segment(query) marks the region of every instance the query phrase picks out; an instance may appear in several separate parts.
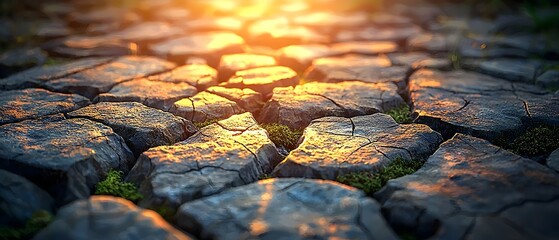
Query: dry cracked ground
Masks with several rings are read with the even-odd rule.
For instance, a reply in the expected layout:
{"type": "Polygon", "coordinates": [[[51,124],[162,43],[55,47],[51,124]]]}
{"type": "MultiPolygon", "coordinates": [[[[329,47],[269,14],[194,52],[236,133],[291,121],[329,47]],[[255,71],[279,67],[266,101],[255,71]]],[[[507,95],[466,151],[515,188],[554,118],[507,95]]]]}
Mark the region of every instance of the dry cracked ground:
{"type": "Polygon", "coordinates": [[[489,21],[469,12],[468,6],[430,1],[389,1],[380,8],[358,6],[352,1],[317,0],[301,1],[200,1],[144,0],[117,7],[86,0],[67,1],[38,1],[20,10],[22,19],[0,18],[0,34],[3,44],[12,41],[25,43],[2,51],[0,58],[0,154],[0,227],[0,238],[69,239],[527,239],[559,239],[559,91],[558,50],[548,47],[546,37],[522,30],[518,23],[530,26],[530,19],[518,13],[504,12],[489,21]],[[112,177],[108,186],[129,199],[95,193],[112,177]],[[396,163],[417,166],[411,171],[400,173],[396,163]],[[367,184],[386,177],[377,188],[367,190],[367,184]]]}

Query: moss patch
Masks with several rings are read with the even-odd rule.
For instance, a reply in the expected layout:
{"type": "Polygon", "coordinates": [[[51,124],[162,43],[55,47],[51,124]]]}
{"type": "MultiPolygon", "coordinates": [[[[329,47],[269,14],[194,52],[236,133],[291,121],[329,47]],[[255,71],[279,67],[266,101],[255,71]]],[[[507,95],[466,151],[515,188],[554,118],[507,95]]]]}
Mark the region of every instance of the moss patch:
{"type": "Polygon", "coordinates": [[[43,211],[38,211],[34,213],[30,219],[28,220],[24,226],[17,228],[4,227],[0,227],[0,239],[30,239],[41,230],[53,221],[54,217],[47,211],[41,210],[43,211]]]}
{"type": "Polygon", "coordinates": [[[169,222],[171,222],[173,221],[176,210],[170,207],[166,206],[160,206],[151,208],[150,209],[154,211],[164,218],[166,220],[169,222]]]}
{"type": "Polygon", "coordinates": [[[298,130],[290,128],[288,126],[276,123],[268,123],[260,125],[268,132],[268,135],[271,141],[278,146],[281,146],[285,148],[290,151],[296,148],[299,139],[303,132],[302,130],[298,130]]]}
{"type": "Polygon", "coordinates": [[[411,161],[405,160],[401,158],[396,158],[398,159],[393,160],[389,165],[381,169],[378,173],[362,172],[352,173],[340,175],[337,177],[336,181],[362,190],[369,195],[370,195],[381,189],[387,182],[388,180],[397,178],[414,173],[416,171],[422,166],[424,162],[415,160],[411,161]]]}
{"type": "Polygon", "coordinates": [[[398,107],[397,107],[386,112],[386,114],[390,115],[395,121],[401,124],[405,124],[410,123],[412,122],[410,109],[408,105],[402,105],[398,107]]]}
{"type": "Polygon", "coordinates": [[[524,133],[524,134],[517,138],[511,143],[505,147],[520,155],[527,156],[532,156],[545,155],[550,153],[559,147],[559,127],[544,126],[541,126],[529,129],[524,133]]]}
{"type": "Polygon", "coordinates": [[[108,174],[105,180],[101,181],[96,185],[95,194],[100,195],[110,195],[124,198],[129,200],[133,202],[136,202],[142,199],[143,197],[138,191],[137,187],[133,184],[128,182],[124,182],[122,179],[122,172],[114,170],[111,170],[108,174]]]}
{"type": "Polygon", "coordinates": [[[211,119],[213,120],[209,120],[202,122],[194,122],[193,124],[199,129],[203,128],[219,121],[218,119],[211,119]]]}

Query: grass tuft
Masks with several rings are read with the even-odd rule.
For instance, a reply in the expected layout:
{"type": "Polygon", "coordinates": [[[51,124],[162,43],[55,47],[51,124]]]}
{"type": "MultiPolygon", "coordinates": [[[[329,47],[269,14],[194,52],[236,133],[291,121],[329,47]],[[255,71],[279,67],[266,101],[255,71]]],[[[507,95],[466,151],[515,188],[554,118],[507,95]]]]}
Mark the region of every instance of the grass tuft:
{"type": "Polygon", "coordinates": [[[22,239],[30,239],[49,224],[53,221],[54,218],[48,211],[42,210],[34,213],[30,219],[28,220],[24,226],[18,228],[8,227],[0,227],[0,239],[15,239],[13,240],[22,239]]]}
{"type": "Polygon", "coordinates": [[[96,185],[95,194],[100,195],[110,195],[124,198],[129,200],[133,202],[137,202],[143,198],[143,197],[138,191],[137,187],[133,184],[128,182],[124,182],[122,179],[122,171],[111,170],[108,174],[105,180],[101,181],[96,185]]]}
{"type": "Polygon", "coordinates": [[[385,113],[389,115],[395,120],[395,121],[401,124],[405,124],[410,123],[412,122],[410,109],[409,106],[404,104],[405,105],[402,105],[393,109],[392,109],[385,113]]]}
{"type": "Polygon", "coordinates": [[[397,178],[414,173],[423,165],[423,161],[412,160],[412,161],[401,159],[403,158],[397,158],[385,167],[380,170],[379,172],[374,174],[369,172],[358,172],[339,175],[336,180],[336,181],[362,190],[369,195],[370,195],[381,189],[388,181],[388,180],[397,178]]]}
{"type": "Polygon", "coordinates": [[[297,147],[298,141],[302,134],[302,130],[293,129],[285,125],[280,124],[276,123],[267,123],[261,125],[268,133],[270,139],[275,145],[285,147],[289,152],[297,147]]]}
{"type": "Polygon", "coordinates": [[[193,124],[199,129],[203,128],[219,121],[219,119],[211,119],[213,120],[209,120],[202,122],[194,122],[193,124]]]}

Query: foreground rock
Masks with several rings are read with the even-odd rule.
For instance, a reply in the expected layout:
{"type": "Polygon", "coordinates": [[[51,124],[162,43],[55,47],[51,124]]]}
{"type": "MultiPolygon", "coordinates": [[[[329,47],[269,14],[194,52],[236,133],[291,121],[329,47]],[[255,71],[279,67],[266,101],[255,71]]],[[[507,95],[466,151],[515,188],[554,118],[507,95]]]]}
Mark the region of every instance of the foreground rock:
{"type": "Polygon", "coordinates": [[[280,237],[290,239],[398,239],[383,219],[377,202],[371,198],[367,198],[362,192],[334,182],[326,181],[298,179],[269,179],[245,186],[232,189],[217,195],[195,201],[182,205],[176,216],[177,223],[181,228],[194,233],[205,239],[276,239],[280,237]]]}
{"type": "Polygon", "coordinates": [[[0,88],[5,89],[17,89],[33,87],[39,87],[58,92],[76,93],[91,99],[101,93],[108,92],[115,85],[125,81],[143,77],[172,69],[176,66],[172,63],[157,58],[149,57],[127,56],[112,60],[103,58],[97,59],[89,59],[57,66],[31,69],[20,74],[17,74],[3,81],[0,81],[0,88]]]}
{"type": "Polygon", "coordinates": [[[4,133],[0,141],[0,168],[20,175],[30,180],[50,193],[62,204],[76,199],[88,197],[93,186],[103,178],[109,170],[114,169],[127,172],[133,164],[134,158],[132,154],[121,137],[114,133],[110,127],[85,119],[66,119],[61,115],[35,120],[29,120],[0,126],[0,132],[4,133]]]}
{"type": "Polygon", "coordinates": [[[66,113],[90,104],[90,102],[87,98],[73,94],[66,94],[56,93],[41,89],[27,89],[23,90],[4,91],[0,95],[0,125],[44,116],[59,113],[66,113]]]}
{"type": "Polygon", "coordinates": [[[372,114],[379,112],[384,112],[401,105],[405,103],[397,93],[398,88],[393,83],[366,83],[351,81],[350,82],[326,83],[313,82],[293,87],[279,88],[275,88],[272,98],[263,108],[259,117],[260,122],[271,123],[278,123],[283,124],[295,129],[302,129],[308,125],[312,120],[328,116],[354,117],[355,116],[372,114]]]}
{"type": "Polygon", "coordinates": [[[256,181],[265,174],[270,173],[272,168],[282,159],[274,145],[268,138],[266,131],[258,126],[250,113],[239,114],[204,128],[197,134],[184,141],[171,146],[163,146],[150,149],[142,154],[128,176],[128,180],[140,185],[140,192],[145,198],[139,205],[146,206],[163,206],[174,208],[187,201],[217,193],[229,188],[246,184],[256,181]]]}
{"type": "Polygon", "coordinates": [[[95,100],[105,102],[138,102],[147,106],[167,111],[173,104],[175,102],[183,98],[190,97],[197,93],[197,89],[188,83],[180,82],[176,83],[172,82],[152,81],[146,78],[143,78],[125,82],[115,86],[107,93],[100,94],[95,100]]]}
{"type": "Polygon", "coordinates": [[[186,240],[191,238],[173,227],[169,224],[158,214],[150,210],[139,208],[129,201],[124,199],[108,196],[93,196],[88,199],[76,201],[60,209],[55,219],[51,224],[36,235],[33,239],[83,239],[84,237],[94,239],[167,239],[186,240]]]}
{"type": "Polygon", "coordinates": [[[174,103],[169,112],[182,117],[193,122],[203,122],[218,119],[224,119],[234,115],[245,112],[236,102],[225,97],[205,91],[197,94],[192,97],[182,99],[174,103]]]}
{"type": "Polygon", "coordinates": [[[458,132],[491,140],[510,135],[516,135],[528,126],[540,124],[559,125],[559,120],[555,117],[559,112],[559,104],[557,104],[557,96],[547,95],[545,91],[532,85],[513,83],[484,75],[462,71],[442,72],[427,70],[421,70],[410,76],[410,83],[411,99],[414,104],[414,109],[418,117],[417,122],[426,124],[440,133],[446,138],[450,138],[454,133],[458,132]]]}
{"type": "Polygon", "coordinates": [[[275,66],[273,67],[263,67],[250,69],[246,70],[238,71],[226,82],[222,84],[224,87],[235,88],[250,88],[266,96],[272,93],[273,89],[277,87],[285,87],[297,85],[299,81],[299,79],[296,72],[288,67],[280,66],[275,66]]]}
{"type": "Polygon", "coordinates": [[[302,138],[303,140],[297,149],[293,150],[274,170],[273,175],[281,177],[293,177],[314,178],[334,180],[339,175],[355,172],[376,172],[390,163],[393,159],[399,158],[409,161],[418,161],[426,158],[435,151],[437,147],[442,141],[442,136],[425,125],[415,124],[398,125],[390,116],[378,113],[371,115],[350,118],[334,117],[327,117],[314,120],[305,130],[302,138]]]}
{"type": "Polygon", "coordinates": [[[50,195],[26,179],[18,175],[0,169],[0,202],[3,202],[0,206],[0,226],[12,226],[23,225],[32,215],[38,211],[44,211],[51,212],[54,208],[54,201],[50,195]]]}
{"type": "Polygon", "coordinates": [[[551,170],[531,160],[523,158],[492,145],[487,141],[464,135],[458,134],[449,141],[441,145],[440,149],[428,160],[420,170],[413,174],[390,181],[376,196],[383,204],[383,212],[392,226],[399,230],[412,231],[422,239],[433,235],[432,239],[488,239],[496,237],[511,239],[553,239],[559,233],[554,221],[559,215],[559,175],[551,170]]]}
{"type": "Polygon", "coordinates": [[[139,103],[133,102],[114,103],[108,102],[102,102],[68,113],[69,117],[85,118],[102,123],[110,127],[118,134],[123,137],[130,148],[134,153],[137,156],[144,151],[152,147],[164,145],[170,145],[183,140],[197,132],[195,126],[190,122],[182,118],[174,116],[170,113],[148,107],[139,103]]]}

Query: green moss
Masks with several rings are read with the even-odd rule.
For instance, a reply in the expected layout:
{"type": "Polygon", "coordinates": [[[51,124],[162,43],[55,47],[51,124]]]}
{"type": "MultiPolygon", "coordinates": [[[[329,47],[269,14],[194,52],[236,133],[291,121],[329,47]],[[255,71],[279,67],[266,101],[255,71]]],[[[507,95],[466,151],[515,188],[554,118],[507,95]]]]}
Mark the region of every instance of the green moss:
{"type": "Polygon", "coordinates": [[[559,127],[541,126],[529,129],[522,135],[514,140],[512,143],[505,147],[520,155],[529,156],[535,156],[548,154],[555,150],[555,149],[559,148],[559,127]]]}
{"type": "Polygon", "coordinates": [[[386,114],[390,115],[395,121],[401,124],[410,123],[412,122],[411,116],[410,109],[408,105],[402,105],[398,107],[397,107],[386,112],[386,114]]]}
{"type": "Polygon", "coordinates": [[[203,128],[219,121],[219,119],[211,119],[213,120],[209,120],[202,122],[194,122],[193,124],[199,129],[203,128]]]}
{"type": "Polygon", "coordinates": [[[451,62],[454,69],[457,70],[462,68],[462,61],[461,56],[456,52],[458,51],[453,51],[449,56],[449,58],[451,62]]]}
{"type": "Polygon", "coordinates": [[[47,58],[44,64],[44,65],[48,66],[57,65],[63,64],[69,62],[69,60],[68,59],[56,58],[48,57],[50,58],[47,58]]]}
{"type": "Polygon", "coordinates": [[[30,219],[26,223],[24,226],[17,228],[4,227],[0,227],[0,239],[29,239],[31,238],[50,223],[51,223],[54,218],[48,211],[41,210],[34,213],[30,219]]]}
{"type": "Polygon", "coordinates": [[[128,182],[124,182],[122,179],[122,172],[114,170],[111,170],[108,174],[105,180],[101,181],[96,185],[95,194],[100,195],[110,195],[124,198],[129,200],[133,202],[136,202],[142,199],[143,197],[138,191],[137,187],[133,184],[128,182]]]}
{"type": "Polygon", "coordinates": [[[152,210],[156,212],[166,220],[169,222],[171,222],[173,221],[176,210],[170,207],[166,206],[157,206],[159,207],[149,208],[152,210]]]}
{"type": "Polygon", "coordinates": [[[286,148],[286,149],[290,151],[296,148],[299,139],[303,132],[300,130],[289,128],[288,126],[276,123],[268,123],[260,125],[268,132],[268,135],[271,141],[278,146],[282,146],[286,148]]]}
{"type": "Polygon", "coordinates": [[[370,195],[379,190],[388,182],[388,180],[397,178],[414,173],[416,171],[423,165],[423,161],[419,161],[415,160],[411,161],[405,160],[401,158],[396,158],[398,159],[393,160],[389,165],[381,169],[378,173],[374,174],[369,172],[360,172],[345,174],[341,175],[337,177],[336,181],[362,190],[366,193],[370,195]]]}
{"type": "Polygon", "coordinates": [[[257,179],[262,180],[269,179],[273,178],[273,176],[269,174],[264,174],[257,179]]]}

